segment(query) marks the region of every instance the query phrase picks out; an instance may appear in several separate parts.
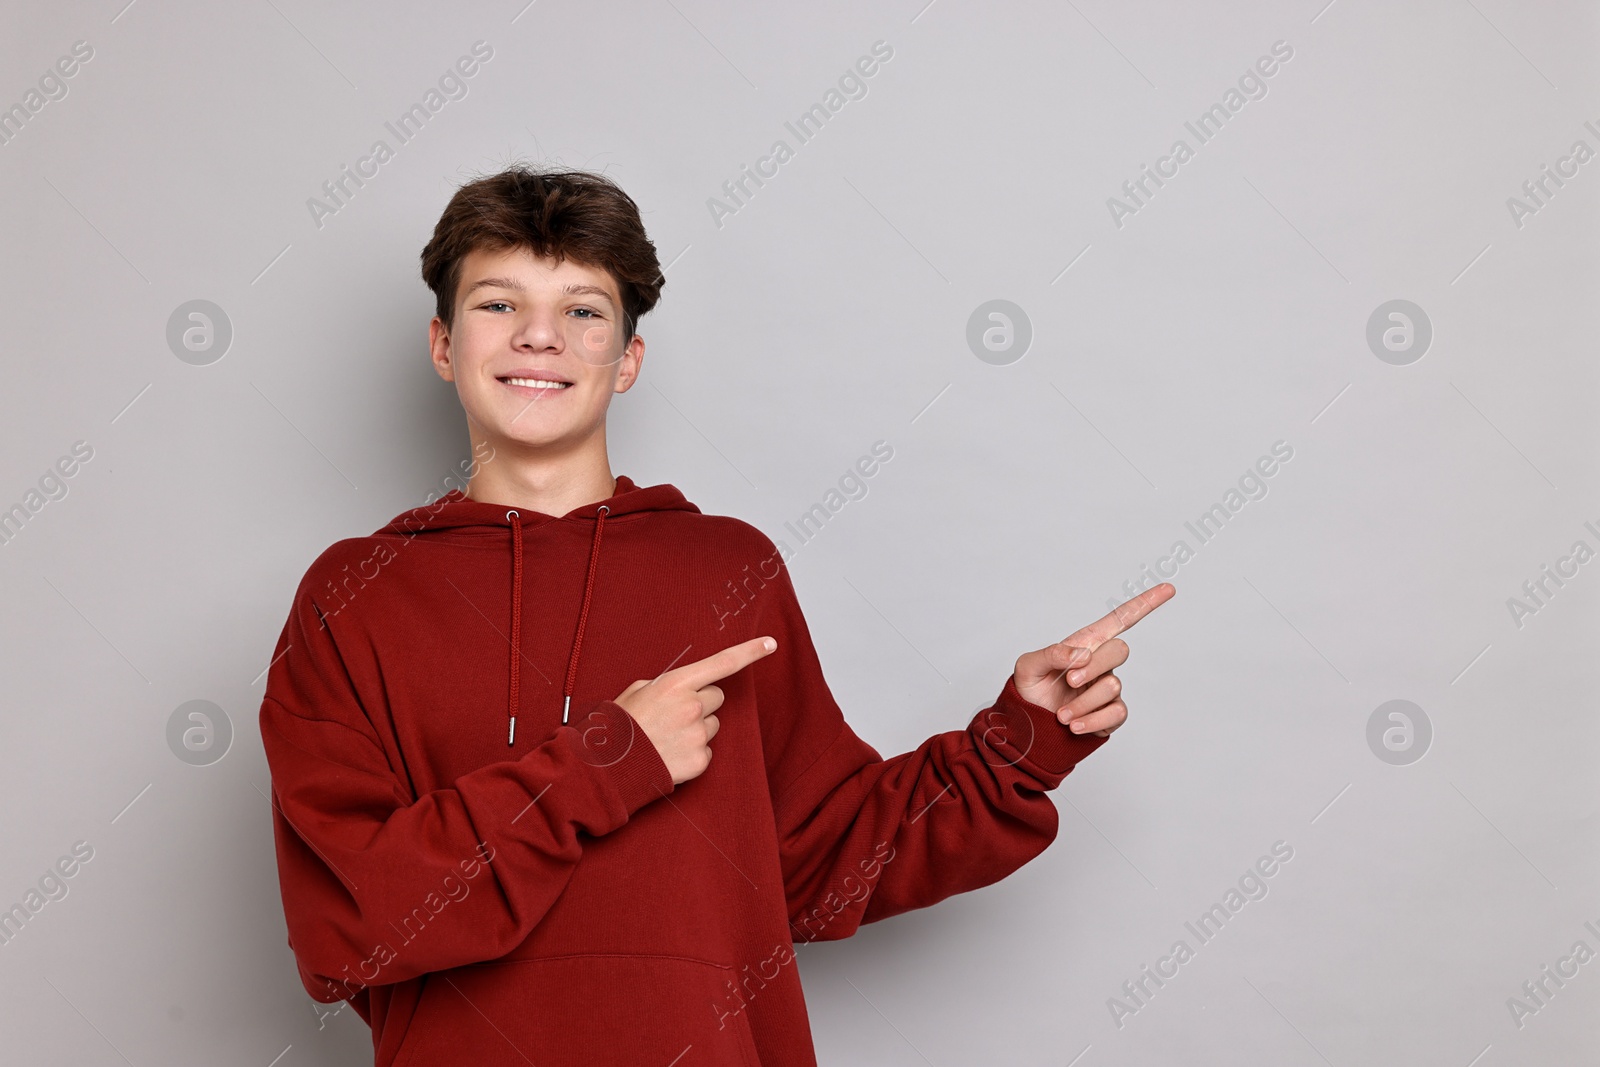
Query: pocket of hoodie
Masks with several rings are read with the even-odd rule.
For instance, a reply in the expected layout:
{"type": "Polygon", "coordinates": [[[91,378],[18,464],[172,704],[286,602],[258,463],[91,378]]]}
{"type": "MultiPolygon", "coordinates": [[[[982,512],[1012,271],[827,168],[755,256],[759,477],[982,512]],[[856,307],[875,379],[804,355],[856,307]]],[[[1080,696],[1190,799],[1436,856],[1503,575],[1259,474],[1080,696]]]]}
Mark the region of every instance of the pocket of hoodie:
{"type": "Polygon", "coordinates": [[[685,957],[631,954],[581,954],[475,965],[432,976],[397,1055],[394,1067],[448,1067],[455,1064],[534,1064],[540,1067],[634,1067],[639,1064],[679,1067],[760,1067],[747,1011],[725,1011],[737,973],[732,967],[685,957]]]}

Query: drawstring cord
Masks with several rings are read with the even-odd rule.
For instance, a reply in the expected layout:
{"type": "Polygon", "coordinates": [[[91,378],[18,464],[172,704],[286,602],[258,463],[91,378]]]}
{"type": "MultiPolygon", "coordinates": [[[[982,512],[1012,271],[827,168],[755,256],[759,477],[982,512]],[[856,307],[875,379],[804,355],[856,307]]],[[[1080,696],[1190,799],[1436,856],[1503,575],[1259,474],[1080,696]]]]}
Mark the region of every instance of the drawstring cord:
{"type": "Polygon", "coordinates": [[[516,716],[519,704],[520,661],[521,657],[520,645],[523,542],[519,511],[507,510],[506,517],[511,526],[513,547],[511,642],[512,654],[510,670],[509,715],[508,747],[514,743],[516,716]]]}
{"type": "Polygon", "coordinates": [[[577,671],[578,658],[590,605],[590,601],[596,573],[600,541],[606,515],[610,507],[602,504],[597,515],[586,580],[585,590],[573,647],[570,657],[565,686],[561,723],[566,724],[577,671]]]}
{"type": "MultiPolygon", "coordinates": [[[[507,510],[506,517],[511,526],[513,545],[511,644],[512,656],[510,675],[508,747],[514,743],[516,715],[520,703],[521,609],[523,539],[519,511],[507,510]]],[[[581,646],[591,602],[605,517],[610,511],[609,505],[601,505],[597,513],[583,599],[565,681],[561,724],[567,724],[581,646]]]]}

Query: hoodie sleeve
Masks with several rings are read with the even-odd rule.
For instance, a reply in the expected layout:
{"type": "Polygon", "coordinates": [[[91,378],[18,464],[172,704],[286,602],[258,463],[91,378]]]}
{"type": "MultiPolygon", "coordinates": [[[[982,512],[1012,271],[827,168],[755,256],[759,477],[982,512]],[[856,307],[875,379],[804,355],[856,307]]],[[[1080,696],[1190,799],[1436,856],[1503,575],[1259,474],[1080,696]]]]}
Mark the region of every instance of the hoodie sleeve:
{"type": "MultiPolygon", "coordinates": [[[[271,782],[274,838],[289,940],[306,990],[321,1003],[355,998],[369,985],[391,985],[429,972],[499,958],[524,941],[563,891],[590,835],[604,835],[624,825],[634,810],[674,789],[671,773],[640,729],[623,757],[596,758],[577,729],[567,726],[520,758],[492,763],[457,778],[452,786],[413,799],[371,722],[339,646],[303,586],[277,646],[259,721],[271,782]]],[[[620,731],[638,730],[625,708],[603,700],[594,709],[620,731]]]]}
{"type": "Polygon", "coordinates": [[[935,734],[912,751],[885,760],[850,728],[828,688],[786,568],[780,565],[753,632],[775,636],[779,649],[753,666],[792,935],[796,941],[838,940],[852,935],[861,923],[888,918],[1000,880],[1043,851],[1057,835],[1058,813],[1046,791],[1055,788],[1073,768],[1109,738],[1074,735],[1048,710],[1023,699],[1009,676],[993,705],[977,713],[965,729],[935,734]]]}

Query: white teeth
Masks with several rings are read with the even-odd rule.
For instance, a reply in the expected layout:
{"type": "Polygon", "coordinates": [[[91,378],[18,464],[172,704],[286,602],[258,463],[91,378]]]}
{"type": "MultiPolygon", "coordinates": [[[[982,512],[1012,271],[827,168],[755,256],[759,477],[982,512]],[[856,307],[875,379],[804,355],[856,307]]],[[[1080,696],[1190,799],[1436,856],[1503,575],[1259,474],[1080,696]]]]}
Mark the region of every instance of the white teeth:
{"type": "Polygon", "coordinates": [[[570,383],[552,381],[536,379],[509,377],[503,380],[512,385],[539,388],[546,388],[555,389],[566,388],[570,383]]]}

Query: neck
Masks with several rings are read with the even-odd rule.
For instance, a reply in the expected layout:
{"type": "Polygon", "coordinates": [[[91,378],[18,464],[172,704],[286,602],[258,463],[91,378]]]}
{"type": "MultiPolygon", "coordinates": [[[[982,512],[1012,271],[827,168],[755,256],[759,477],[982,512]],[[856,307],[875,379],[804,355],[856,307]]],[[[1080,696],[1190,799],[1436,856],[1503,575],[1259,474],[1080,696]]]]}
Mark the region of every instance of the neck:
{"type": "Polygon", "coordinates": [[[464,493],[472,500],[558,517],[584,506],[604,500],[615,494],[615,479],[611,471],[603,432],[577,448],[564,452],[552,452],[549,447],[531,446],[514,441],[480,442],[478,432],[472,432],[474,454],[490,457],[477,465],[464,493]]]}

